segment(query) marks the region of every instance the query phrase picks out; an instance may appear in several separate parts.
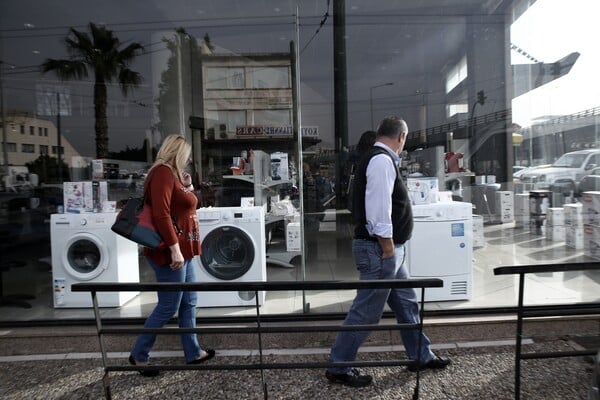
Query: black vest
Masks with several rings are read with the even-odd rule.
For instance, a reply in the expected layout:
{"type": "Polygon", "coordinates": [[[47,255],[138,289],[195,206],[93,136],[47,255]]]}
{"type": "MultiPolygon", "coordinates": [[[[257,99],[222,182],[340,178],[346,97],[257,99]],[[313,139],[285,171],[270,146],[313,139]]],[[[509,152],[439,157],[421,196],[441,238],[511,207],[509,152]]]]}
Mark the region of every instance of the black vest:
{"type": "MultiPolygon", "coordinates": [[[[367,167],[372,157],[379,154],[385,154],[395,162],[387,150],[378,146],[372,146],[363,157],[359,163],[355,176],[355,185],[353,194],[354,198],[353,217],[355,225],[355,233],[354,237],[358,239],[377,240],[374,236],[370,236],[366,228],[365,196],[366,188],[366,173],[367,167]]],[[[396,166],[396,177],[392,194],[392,208],[393,240],[395,244],[402,244],[409,240],[411,236],[413,228],[413,219],[410,199],[406,187],[402,181],[398,166],[396,166]]]]}

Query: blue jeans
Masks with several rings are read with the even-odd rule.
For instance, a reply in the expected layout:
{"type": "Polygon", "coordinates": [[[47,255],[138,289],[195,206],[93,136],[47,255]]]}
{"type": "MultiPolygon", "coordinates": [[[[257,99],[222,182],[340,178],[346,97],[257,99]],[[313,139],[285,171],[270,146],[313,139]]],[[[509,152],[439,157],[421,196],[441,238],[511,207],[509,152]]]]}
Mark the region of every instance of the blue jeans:
{"type": "MultiPolygon", "coordinates": [[[[394,313],[398,323],[416,323],[420,322],[419,307],[415,290],[411,288],[400,289],[359,289],[343,324],[350,325],[376,324],[380,321],[386,301],[394,313]]],[[[383,259],[381,247],[378,242],[359,239],[355,239],[352,244],[353,253],[360,275],[360,280],[397,279],[408,279],[409,275],[405,260],[405,250],[403,245],[395,245],[395,253],[393,257],[383,259]]],[[[330,362],[354,361],[359,348],[369,335],[371,331],[340,331],[332,347],[329,359],[330,362]]],[[[408,356],[411,360],[417,360],[419,333],[417,329],[400,329],[402,340],[408,356]]],[[[430,349],[430,341],[427,336],[421,334],[420,363],[429,362],[434,356],[430,349]]],[[[334,373],[346,373],[351,368],[345,367],[337,367],[328,369],[334,373]]]]}
{"type": "MultiPolygon", "coordinates": [[[[180,292],[168,291],[161,292],[157,292],[158,302],[153,311],[144,323],[144,328],[161,328],[178,312],[179,328],[194,328],[196,324],[196,313],[197,293],[193,291],[180,292]]],[[[187,259],[179,270],[173,271],[168,265],[162,266],[155,265],[151,260],[147,258],[149,265],[154,269],[157,282],[195,282],[194,263],[187,259]]],[[[150,351],[156,339],[156,333],[145,333],[138,336],[131,353],[135,360],[143,362],[148,360],[150,351]]],[[[192,361],[199,357],[202,351],[195,333],[182,333],[181,338],[186,363],[192,361]]]]}

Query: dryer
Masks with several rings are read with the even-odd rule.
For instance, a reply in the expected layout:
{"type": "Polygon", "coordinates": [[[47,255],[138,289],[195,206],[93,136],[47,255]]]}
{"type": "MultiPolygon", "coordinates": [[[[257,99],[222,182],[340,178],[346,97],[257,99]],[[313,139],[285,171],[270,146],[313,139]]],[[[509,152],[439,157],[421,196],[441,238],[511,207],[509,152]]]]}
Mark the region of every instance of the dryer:
{"type": "MultiPolygon", "coordinates": [[[[136,243],[115,234],[110,228],[115,220],[117,213],[51,214],[51,251],[54,298],[54,308],[80,307],[85,308],[92,307],[91,294],[86,292],[71,292],[71,284],[85,282],[139,282],[139,268],[138,247],[136,243]]],[[[102,307],[116,307],[124,304],[136,296],[140,292],[97,292],[98,304],[102,307]]]]}
{"type": "MultiPolygon", "coordinates": [[[[198,282],[247,282],[266,281],[265,228],[264,207],[217,207],[197,209],[202,247],[202,256],[195,257],[196,265],[196,278],[198,282]]],[[[198,307],[243,306],[252,306],[256,304],[256,297],[255,292],[241,291],[237,292],[198,292],[198,307]]],[[[258,301],[261,306],[265,299],[265,294],[262,290],[258,295],[258,301]]]]}

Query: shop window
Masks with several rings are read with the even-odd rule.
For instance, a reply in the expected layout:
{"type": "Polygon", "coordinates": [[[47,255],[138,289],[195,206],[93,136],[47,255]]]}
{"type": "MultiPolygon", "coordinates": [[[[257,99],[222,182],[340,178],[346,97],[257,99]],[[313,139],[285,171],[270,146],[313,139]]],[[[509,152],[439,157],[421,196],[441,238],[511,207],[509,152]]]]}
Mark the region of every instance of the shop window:
{"type": "Polygon", "coordinates": [[[285,66],[276,67],[260,67],[252,68],[252,88],[290,88],[289,68],[285,66]]]}
{"type": "Polygon", "coordinates": [[[455,104],[450,104],[446,105],[447,115],[447,117],[451,117],[457,114],[462,113],[467,113],[468,111],[468,104],[464,103],[459,103],[455,104]]]}
{"type": "Polygon", "coordinates": [[[21,145],[21,149],[22,153],[35,153],[35,145],[33,144],[28,144],[24,143],[21,145]]]}
{"type": "Polygon", "coordinates": [[[244,68],[240,67],[208,67],[206,70],[206,89],[241,89],[245,87],[244,83],[245,77],[244,68]]]}
{"type": "Polygon", "coordinates": [[[454,66],[448,73],[446,76],[446,93],[449,93],[463,81],[467,78],[468,74],[467,67],[467,59],[465,55],[459,63],[454,66]]]}
{"type": "Polygon", "coordinates": [[[212,110],[207,113],[210,124],[207,129],[214,129],[217,135],[222,137],[228,133],[234,133],[236,128],[240,126],[246,126],[246,112],[243,110],[212,110]]]}
{"type": "Polygon", "coordinates": [[[291,126],[291,109],[268,109],[266,110],[254,110],[253,115],[254,125],[265,126],[291,126]]]}

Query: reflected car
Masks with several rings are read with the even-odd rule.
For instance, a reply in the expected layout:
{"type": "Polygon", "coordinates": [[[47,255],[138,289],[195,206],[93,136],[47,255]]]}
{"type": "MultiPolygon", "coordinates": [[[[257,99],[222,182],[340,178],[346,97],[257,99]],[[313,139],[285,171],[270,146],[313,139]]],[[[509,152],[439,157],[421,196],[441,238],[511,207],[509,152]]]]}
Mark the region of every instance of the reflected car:
{"type": "Polygon", "coordinates": [[[579,193],[590,191],[600,191],[600,167],[593,169],[589,174],[584,176],[581,180],[579,184],[579,193]]]}

